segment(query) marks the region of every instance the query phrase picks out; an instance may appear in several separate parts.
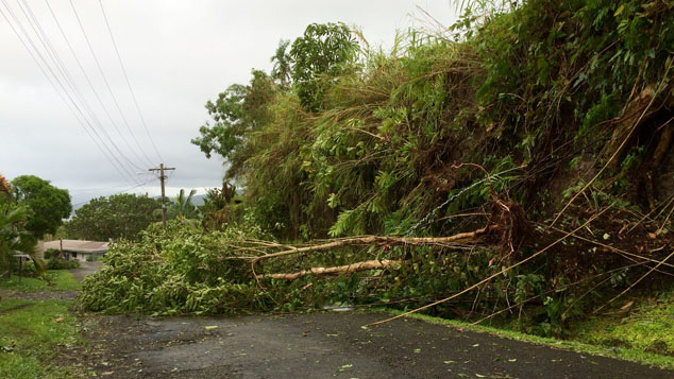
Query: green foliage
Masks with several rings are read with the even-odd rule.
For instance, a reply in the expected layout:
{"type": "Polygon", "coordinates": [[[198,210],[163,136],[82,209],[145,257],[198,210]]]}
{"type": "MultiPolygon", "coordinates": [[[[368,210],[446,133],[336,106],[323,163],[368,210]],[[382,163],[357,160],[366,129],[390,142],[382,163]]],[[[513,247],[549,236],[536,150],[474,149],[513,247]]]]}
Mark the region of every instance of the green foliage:
{"type": "Polygon", "coordinates": [[[47,249],[43,254],[43,258],[48,260],[49,259],[53,258],[52,257],[57,255],[60,254],[59,250],[57,249],[49,248],[51,249],[47,249]]]}
{"type": "Polygon", "coordinates": [[[202,224],[205,230],[221,230],[231,224],[244,220],[245,206],[242,199],[237,193],[236,187],[224,181],[222,189],[209,189],[204,199],[204,203],[199,207],[199,211],[203,217],[202,224]]]}
{"type": "MultiPolygon", "coordinates": [[[[582,354],[599,355],[614,357],[619,359],[659,367],[668,370],[674,369],[674,357],[656,354],[633,348],[616,348],[616,343],[608,343],[602,346],[589,339],[583,338],[583,335],[572,336],[572,339],[565,339],[561,340],[549,337],[543,337],[488,325],[475,325],[469,322],[450,319],[444,319],[416,313],[407,317],[423,320],[423,321],[454,328],[466,328],[512,340],[525,342],[533,344],[549,346],[558,349],[562,348],[582,354]]],[[[605,324],[599,322],[595,327],[597,331],[604,329],[605,324]]],[[[399,314],[403,311],[393,311],[394,314],[399,314]]],[[[589,329],[582,331],[586,333],[589,329]]]]}
{"type": "MultiPolygon", "coordinates": [[[[259,267],[261,274],[268,272],[294,272],[300,267],[319,267],[329,265],[339,265],[371,259],[405,259],[405,263],[385,270],[376,270],[327,278],[307,276],[291,281],[263,278],[256,281],[252,276],[250,261],[252,250],[244,249],[252,242],[267,237],[256,227],[229,227],[217,232],[204,233],[185,224],[173,220],[166,229],[151,226],[138,243],[123,241],[116,243],[105,258],[105,264],[100,272],[85,279],[80,299],[85,310],[112,312],[135,312],[161,314],[192,313],[243,313],[274,310],[291,311],[311,309],[342,304],[374,304],[403,302],[407,306],[422,304],[443,294],[455,292],[502,268],[489,263],[495,255],[488,251],[477,251],[469,256],[461,256],[448,249],[418,248],[401,246],[381,249],[345,249],[325,254],[317,254],[297,260],[273,259],[259,267]]],[[[505,299],[515,287],[507,284],[511,278],[507,277],[496,281],[499,290],[487,289],[488,297],[494,296],[505,299]]],[[[267,241],[263,245],[271,246],[275,242],[267,241]]]]}
{"type": "Polygon", "coordinates": [[[594,317],[586,322],[580,324],[574,337],[584,342],[611,347],[628,348],[634,348],[662,355],[674,356],[674,337],[671,332],[674,314],[674,293],[670,291],[652,294],[625,302],[627,306],[633,305],[629,315],[622,319],[601,317],[594,317]]]}
{"type": "Polygon", "coordinates": [[[543,0],[530,0],[510,12],[491,14],[479,27],[469,42],[476,47],[487,73],[477,93],[477,98],[485,109],[480,116],[486,124],[495,120],[503,120],[500,132],[503,138],[522,138],[530,134],[534,138],[529,149],[532,156],[547,155],[550,148],[571,138],[583,138],[593,150],[609,130],[606,122],[619,114],[632,92],[650,86],[656,87],[670,78],[664,77],[665,63],[671,53],[668,47],[674,42],[672,31],[672,6],[666,2],[627,1],[623,3],[607,0],[551,2],[543,0]]]}
{"type": "Polygon", "coordinates": [[[239,145],[248,125],[242,125],[239,121],[242,117],[242,103],[246,93],[246,87],[236,84],[231,86],[224,92],[220,93],[215,103],[208,101],[206,105],[209,114],[217,124],[212,126],[208,123],[200,127],[201,137],[193,139],[192,143],[200,147],[201,151],[205,153],[209,159],[214,151],[225,158],[231,159],[236,149],[239,145]]]}
{"type": "Polygon", "coordinates": [[[161,207],[161,201],[146,196],[140,196],[133,194],[119,194],[108,197],[101,197],[93,199],[87,204],[75,211],[75,215],[66,225],[66,231],[69,237],[78,239],[100,241],[122,238],[135,240],[138,233],[152,223],[161,219],[152,213],[161,207]]]}
{"type": "MultiPolygon", "coordinates": [[[[436,220],[483,205],[490,197],[490,185],[501,196],[513,196],[526,205],[540,200],[552,162],[572,160],[576,151],[596,153],[610,133],[609,121],[620,113],[631,92],[666,81],[662,65],[674,33],[670,33],[671,6],[633,1],[624,4],[620,13],[614,1],[568,1],[553,3],[531,0],[518,6],[492,7],[486,13],[472,5],[463,7],[465,15],[452,29],[464,32],[457,42],[412,32],[390,54],[360,50],[343,24],[310,25],[303,36],[295,40],[287,57],[287,44],[282,41],[275,55],[276,71],[290,65],[294,87],[258,85],[260,73],[231,100],[239,106],[229,124],[234,123],[239,147],[223,149],[220,154],[233,164],[228,174],[244,185],[250,214],[266,229],[283,239],[376,233],[450,233],[458,222],[436,220]],[[491,174],[491,182],[473,168],[453,168],[454,162],[476,162],[491,174]],[[258,106],[253,114],[240,108],[254,93],[258,106]],[[254,128],[238,129],[249,121],[255,118],[254,128]]],[[[229,132],[212,129],[214,137],[229,139],[229,132]]]]}
{"type": "Polygon", "coordinates": [[[49,181],[30,175],[23,175],[15,178],[12,182],[16,199],[20,205],[24,205],[30,209],[32,213],[25,226],[28,231],[32,232],[36,239],[41,238],[44,234],[49,233],[54,234],[65,218],[69,217],[72,210],[70,196],[67,190],[60,189],[51,185],[49,181]]]}
{"type": "Polygon", "coordinates": [[[76,269],[81,267],[80,263],[76,260],[66,260],[62,258],[53,258],[47,261],[47,270],[65,270],[76,269]]]}
{"type": "Polygon", "coordinates": [[[308,111],[318,111],[322,106],[324,96],[330,81],[344,73],[348,64],[354,60],[358,50],[358,46],[349,28],[344,23],[329,23],[325,24],[310,24],[305,30],[303,36],[296,39],[293,43],[289,53],[292,64],[292,73],[293,85],[296,89],[301,105],[308,111]]]}
{"type": "MultiPolygon", "coordinates": [[[[408,246],[356,249],[349,248],[292,259],[271,259],[258,266],[258,274],[293,272],[303,268],[334,266],[374,259],[405,260],[401,264],[382,270],[374,270],[325,278],[309,275],[290,281],[267,278],[253,279],[250,260],[259,250],[246,250],[247,246],[273,246],[276,242],[269,240],[260,244],[260,238],[269,239],[258,228],[247,226],[230,226],[221,231],[206,233],[174,220],[167,229],[151,226],[138,243],[119,241],[105,257],[105,264],[100,272],[85,279],[80,298],[84,309],[111,313],[135,312],[167,315],[185,313],[208,314],[216,313],[235,314],[262,311],[297,311],[349,304],[354,305],[389,304],[393,307],[414,307],[458,291],[502,269],[501,264],[492,264],[500,256],[489,250],[475,250],[471,255],[459,255],[453,249],[408,246]]],[[[542,276],[512,273],[497,279],[482,290],[485,302],[466,297],[458,299],[459,303],[469,300],[475,311],[492,310],[491,301],[506,303],[507,299],[524,299],[542,293],[550,284],[542,276]]],[[[437,314],[452,315],[455,307],[438,307],[437,314]]]]}
{"type": "Polygon", "coordinates": [[[8,194],[0,193],[0,277],[4,277],[10,274],[10,270],[15,260],[13,256],[16,252],[27,254],[33,254],[36,242],[34,236],[24,228],[31,214],[29,207],[22,205],[17,205],[8,194]]]}
{"type": "Polygon", "coordinates": [[[279,82],[284,87],[288,86],[290,79],[292,67],[292,59],[287,51],[290,43],[290,40],[281,40],[278,46],[274,56],[272,56],[271,61],[274,65],[270,74],[271,78],[279,82]]]}
{"type": "Polygon", "coordinates": [[[276,89],[272,79],[262,71],[254,70],[250,85],[246,86],[240,85],[232,85],[224,92],[219,94],[215,103],[208,101],[206,107],[214,122],[213,126],[207,122],[199,130],[201,136],[191,140],[192,144],[199,146],[209,159],[214,152],[227,160],[231,165],[229,171],[229,177],[237,174],[246,158],[248,158],[247,145],[250,134],[256,131],[265,124],[269,116],[267,108],[268,103],[274,98],[276,89]]]}
{"type": "Polygon", "coordinates": [[[160,314],[185,313],[232,313],[253,309],[265,309],[269,297],[258,292],[251,283],[250,266],[248,262],[238,258],[230,250],[238,241],[261,234],[254,228],[248,228],[245,233],[239,228],[229,228],[222,232],[204,233],[179,221],[171,221],[167,228],[152,226],[142,233],[139,243],[121,240],[114,244],[104,259],[105,264],[100,272],[86,278],[83,283],[83,291],[80,297],[83,307],[88,310],[112,312],[152,312],[160,314]]]}
{"type": "MultiPolygon", "coordinates": [[[[560,1],[532,0],[494,6],[489,1],[462,7],[465,13],[453,29],[455,41],[410,31],[391,52],[359,50],[347,28],[340,24],[312,25],[290,47],[283,41],[275,53],[272,80],[264,81],[259,73],[231,104],[240,105],[255,98],[254,113],[239,108],[224,130],[213,130],[212,139],[233,140],[204,151],[217,152],[233,165],[227,174],[244,188],[242,206],[230,214],[231,223],[245,219],[283,241],[368,234],[390,234],[406,236],[443,235],[480,228],[486,223],[512,227],[497,212],[504,204],[520,206],[531,220],[541,222],[556,212],[557,197],[567,200],[585,186],[587,175],[599,171],[602,151],[622,120],[617,119],[635,95],[648,87],[660,89],[654,96],[660,105],[671,90],[674,11],[670,1],[560,1]],[[570,166],[577,178],[555,177],[570,166]],[[291,69],[292,85],[285,82],[287,68],[291,69]]],[[[505,255],[500,249],[462,254],[455,251],[393,248],[384,252],[346,250],[321,259],[303,257],[298,265],[334,266],[369,258],[408,259],[410,263],[388,271],[375,285],[363,275],[337,278],[333,284],[307,277],[281,286],[283,292],[265,291],[269,302],[290,308],[345,301],[365,304],[380,299],[414,299],[422,303],[442,294],[453,293],[507,266],[509,259],[520,259],[548,242],[549,231],[540,231],[505,255]]],[[[490,282],[479,290],[496,305],[536,298],[529,306],[539,333],[563,335],[570,321],[581,316],[588,303],[580,288],[567,288],[572,277],[594,274],[617,262],[590,260],[596,251],[573,247],[579,241],[564,242],[541,258],[490,282]]],[[[649,158],[662,127],[642,129],[625,149],[621,176],[607,172],[586,192],[585,206],[593,212],[610,204],[632,212],[624,193],[633,190],[625,180],[649,158]]],[[[570,214],[560,220],[562,228],[581,225],[590,216],[576,209],[580,216],[570,214]]]]}
{"type": "Polygon", "coordinates": [[[170,205],[167,210],[167,214],[169,218],[182,217],[188,219],[194,219],[198,218],[199,214],[196,206],[192,203],[192,199],[197,191],[193,188],[186,197],[185,193],[185,189],[181,189],[176,197],[172,199],[170,205]]]}

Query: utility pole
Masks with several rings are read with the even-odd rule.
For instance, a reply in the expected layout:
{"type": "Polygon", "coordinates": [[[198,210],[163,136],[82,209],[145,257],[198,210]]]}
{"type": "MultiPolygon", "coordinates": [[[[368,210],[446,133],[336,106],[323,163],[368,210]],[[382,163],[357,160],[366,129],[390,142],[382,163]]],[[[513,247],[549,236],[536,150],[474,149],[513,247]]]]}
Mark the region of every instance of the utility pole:
{"type": "Polygon", "coordinates": [[[152,172],[155,171],[159,171],[160,173],[161,190],[162,200],[163,224],[165,228],[167,224],[167,209],[166,205],[165,186],[166,174],[163,172],[171,170],[175,170],[175,168],[164,167],[164,163],[160,163],[160,168],[152,168],[148,170],[152,172]]]}

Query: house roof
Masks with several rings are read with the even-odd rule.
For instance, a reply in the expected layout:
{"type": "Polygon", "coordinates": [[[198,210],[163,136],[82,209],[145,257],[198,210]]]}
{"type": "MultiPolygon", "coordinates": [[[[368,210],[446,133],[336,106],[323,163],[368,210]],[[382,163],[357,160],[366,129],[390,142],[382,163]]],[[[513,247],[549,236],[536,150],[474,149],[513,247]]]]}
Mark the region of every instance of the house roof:
{"type": "Polygon", "coordinates": [[[54,249],[58,250],[62,249],[65,251],[79,253],[85,253],[108,252],[108,242],[91,241],[73,240],[63,240],[58,240],[40,243],[37,248],[37,252],[43,253],[49,249],[54,249]]]}

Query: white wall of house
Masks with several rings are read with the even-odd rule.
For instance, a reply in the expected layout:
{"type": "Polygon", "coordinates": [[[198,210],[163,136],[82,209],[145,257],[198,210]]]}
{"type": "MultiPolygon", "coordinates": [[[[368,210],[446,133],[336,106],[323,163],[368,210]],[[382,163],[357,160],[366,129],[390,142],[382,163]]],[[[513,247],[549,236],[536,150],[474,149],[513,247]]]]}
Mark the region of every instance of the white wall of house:
{"type": "Polygon", "coordinates": [[[72,260],[76,260],[81,262],[85,262],[88,259],[98,260],[99,259],[104,255],[104,252],[89,253],[73,252],[69,252],[69,259],[72,260]]]}
{"type": "Polygon", "coordinates": [[[70,257],[70,260],[76,260],[82,262],[86,261],[86,258],[87,254],[83,253],[79,253],[71,252],[69,253],[70,257]]]}

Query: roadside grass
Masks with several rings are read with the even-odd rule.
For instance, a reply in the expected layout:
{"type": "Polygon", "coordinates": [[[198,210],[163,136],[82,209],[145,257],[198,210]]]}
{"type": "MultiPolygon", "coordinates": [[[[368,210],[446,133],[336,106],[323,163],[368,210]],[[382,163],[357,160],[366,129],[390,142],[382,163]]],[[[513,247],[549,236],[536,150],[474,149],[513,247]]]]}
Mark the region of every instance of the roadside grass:
{"type": "Polygon", "coordinates": [[[652,353],[670,356],[674,359],[674,290],[649,296],[643,296],[633,299],[633,308],[629,314],[617,314],[610,316],[594,317],[585,322],[578,324],[572,338],[587,343],[604,346],[610,346],[621,349],[632,348],[652,353]]]}
{"type": "MultiPolygon", "coordinates": [[[[467,322],[439,318],[416,313],[407,317],[425,321],[430,323],[452,327],[464,328],[473,331],[487,333],[508,339],[544,345],[556,348],[568,349],[580,353],[596,355],[631,361],[647,365],[651,365],[670,370],[674,370],[674,356],[664,355],[645,350],[637,345],[627,346],[619,346],[608,344],[595,343],[593,339],[589,338],[573,340],[561,340],[527,334],[515,331],[480,325],[473,325],[467,322]]],[[[664,327],[658,332],[661,336],[666,333],[669,341],[674,338],[671,327],[674,321],[670,315],[669,320],[669,327],[664,327]]],[[[402,311],[387,309],[377,309],[381,311],[385,311],[397,315],[405,312],[402,311]]],[[[593,332],[597,334],[598,330],[592,328],[593,324],[589,324],[585,333],[593,332]]],[[[646,334],[650,332],[640,330],[640,333],[646,334]]],[[[674,301],[670,305],[674,305],[674,301]]]]}
{"type": "Polygon", "coordinates": [[[0,288],[4,289],[24,291],[28,291],[81,290],[81,283],[74,279],[70,272],[63,270],[49,270],[44,274],[44,278],[37,277],[33,278],[27,277],[22,277],[20,284],[18,275],[13,275],[8,279],[0,279],[0,288]]]}
{"type": "Polygon", "coordinates": [[[84,343],[78,336],[77,318],[69,310],[75,302],[50,300],[38,301],[14,300],[0,301],[0,378],[55,378],[76,377],[82,375],[71,368],[61,367],[57,365],[60,356],[59,347],[65,348],[84,343]]]}

